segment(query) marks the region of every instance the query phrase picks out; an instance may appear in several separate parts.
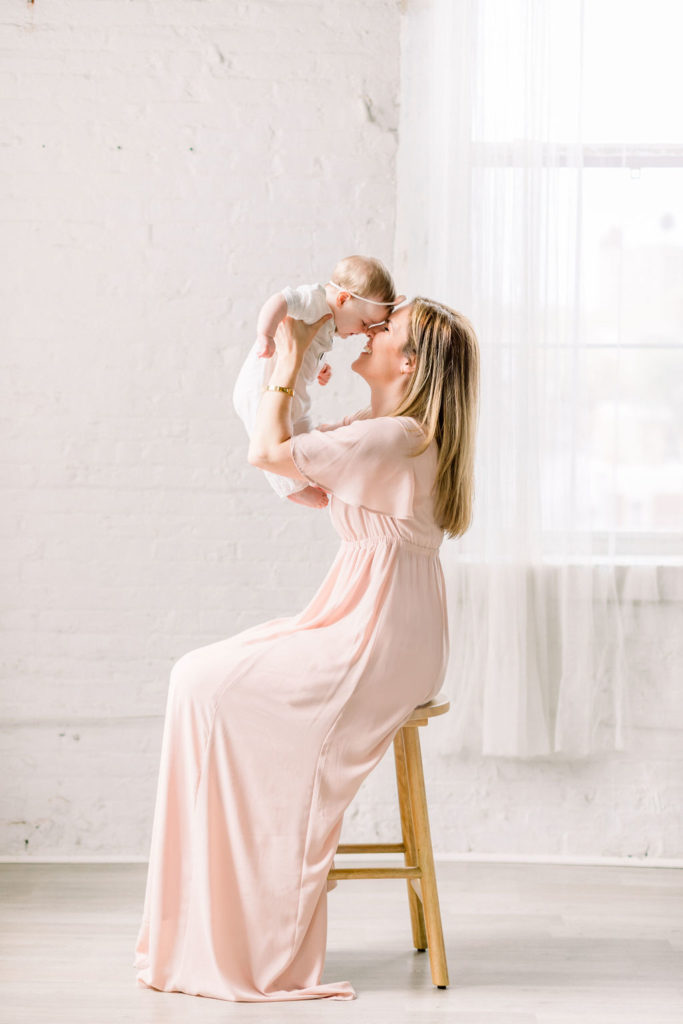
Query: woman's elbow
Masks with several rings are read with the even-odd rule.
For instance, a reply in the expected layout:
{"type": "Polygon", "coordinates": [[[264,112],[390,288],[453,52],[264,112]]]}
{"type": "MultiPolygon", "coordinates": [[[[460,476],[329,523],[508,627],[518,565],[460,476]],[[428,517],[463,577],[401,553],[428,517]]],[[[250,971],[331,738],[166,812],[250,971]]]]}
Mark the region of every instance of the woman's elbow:
{"type": "Polygon", "coordinates": [[[257,442],[252,439],[249,446],[247,458],[249,463],[262,469],[270,470],[277,473],[279,471],[275,468],[281,465],[285,456],[290,457],[289,448],[290,443],[289,439],[280,443],[257,442]]]}
{"type": "Polygon", "coordinates": [[[267,463],[267,455],[264,451],[250,445],[247,456],[247,460],[249,464],[263,469],[267,463]]]}

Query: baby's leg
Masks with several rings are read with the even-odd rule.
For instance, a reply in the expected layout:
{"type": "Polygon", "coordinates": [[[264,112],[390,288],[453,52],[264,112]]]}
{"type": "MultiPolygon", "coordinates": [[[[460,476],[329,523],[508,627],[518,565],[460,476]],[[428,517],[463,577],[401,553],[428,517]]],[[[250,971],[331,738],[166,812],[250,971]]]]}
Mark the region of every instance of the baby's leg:
{"type": "MultiPolygon", "coordinates": [[[[233,403],[250,436],[253,430],[264,384],[268,382],[273,371],[272,362],[258,358],[255,343],[250,350],[237,378],[233,393],[233,403]]],[[[280,497],[286,497],[299,504],[314,508],[324,508],[328,503],[327,495],[319,488],[311,486],[300,487],[302,482],[265,471],[265,476],[273,489],[280,497]]],[[[293,435],[312,430],[312,424],[309,416],[302,413],[300,399],[296,394],[292,401],[293,435]]]]}
{"type": "Polygon", "coordinates": [[[237,376],[233,390],[233,405],[237,414],[242,421],[249,437],[253,434],[258,409],[264,385],[269,382],[269,378],[272,373],[273,361],[258,359],[255,342],[250,348],[237,376]]]}
{"type": "Polygon", "coordinates": [[[313,486],[307,486],[286,496],[289,500],[308,507],[317,508],[324,508],[328,503],[328,498],[326,493],[320,488],[313,486]]]}
{"type": "MultiPolygon", "coordinates": [[[[328,503],[328,497],[324,490],[314,485],[301,486],[301,482],[288,479],[288,482],[291,486],[291,493],[287,494],[288,498],[296,503],[313,508],[324,508],[328,503]],[[294,484],[298,488],[294,490],[294,484]]],[[[298,398],[296,395],[293,404],[293,412],[297,412],[297,416],[293,417],[292,436],[302,433],[306,433],[313,429],[311,420],[309,415],[301,411],[298,398]]]]}

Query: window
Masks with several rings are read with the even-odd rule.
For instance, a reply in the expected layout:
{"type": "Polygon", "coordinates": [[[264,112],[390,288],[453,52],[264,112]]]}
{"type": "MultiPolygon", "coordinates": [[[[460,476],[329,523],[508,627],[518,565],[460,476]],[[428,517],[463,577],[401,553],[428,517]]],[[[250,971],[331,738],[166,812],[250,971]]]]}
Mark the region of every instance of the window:
{"type": "MultiPolygon", "coordinates": [[[[591,0],[583,5],[583,46],[567,47],[566,54],[583,53],[582,104],[571,91],[577,67],[552,67],[553,103],[548,105],[547,143],[553,163],[567,166],[557,176],[557,202],[580,191],[579,259],[582,319],[577,342],[558,342],[550,327],[546,346],[567,350],[553,353],[560,374],[575,374],[588,403],[580,412],[586,427],[572,455],[578,462],[579,478],[590,480],[591,501],[578,511],[577,529],[618,533],[620,551],[610,554],[679,556],[683,551],[683,218],[683,74],[679,43],[683,35],[683,6],[660,0],[644,5],[633,0],[591,0]]],[[[487,38],[495,40],[480,85],[488,93],[474,159],[491,174],[522,175],[529,130],[509,112],[526,109],[521,97],[502,110],[494,98],[515,79],[506,70],[506,60],[514,61],[515,39],[496,37],[494,4],[485,11],[487,38]]],[[[551,462],[571,457],[557,447],[544,467],[544,523],[552,535],[553,509],[572,499],[567,481],[558,481],[551,462]]],[[[562,239],[557,239],[556,267],[541,268],[537,287],[544,288],[543,273],[562,274],[562,239]]],[[[560,3],[552,32],[564,32],[560,3]]]]}

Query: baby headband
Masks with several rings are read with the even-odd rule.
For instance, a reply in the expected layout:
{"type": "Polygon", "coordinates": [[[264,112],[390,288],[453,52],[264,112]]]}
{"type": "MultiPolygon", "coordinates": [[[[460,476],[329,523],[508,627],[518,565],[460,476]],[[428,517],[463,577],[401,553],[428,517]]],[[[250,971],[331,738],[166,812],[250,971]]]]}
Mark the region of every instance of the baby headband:
{"type": "Polygon", "coordinates": [[[405,297],[398,297],[398,299],[390,302],[383,302],[372,300],[351,291],[348,288],[342,287],[332,281],[326,282],[331,285],[339,291],[345,291],[350,295],[364,302],[385,307],[396,305],[397,301],[403,301],[405,297]]]}

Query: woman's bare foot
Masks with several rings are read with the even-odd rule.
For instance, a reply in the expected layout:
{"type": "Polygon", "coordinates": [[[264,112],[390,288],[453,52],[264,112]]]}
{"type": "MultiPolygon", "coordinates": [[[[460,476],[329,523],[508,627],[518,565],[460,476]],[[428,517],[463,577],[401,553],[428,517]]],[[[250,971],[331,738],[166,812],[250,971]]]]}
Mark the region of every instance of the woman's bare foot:
{"type": "Polygon", "coordinates": [[[315,508],[324,508],[328,503],[328,496],[322,489],[314,486],[308,486],[303,489],[287,495],[288,499],[305,506],[315,508]]]}

